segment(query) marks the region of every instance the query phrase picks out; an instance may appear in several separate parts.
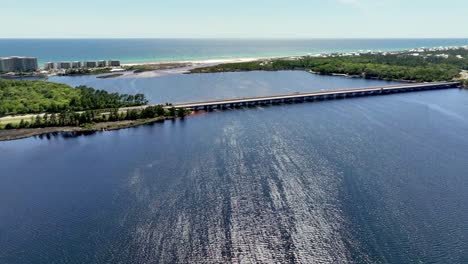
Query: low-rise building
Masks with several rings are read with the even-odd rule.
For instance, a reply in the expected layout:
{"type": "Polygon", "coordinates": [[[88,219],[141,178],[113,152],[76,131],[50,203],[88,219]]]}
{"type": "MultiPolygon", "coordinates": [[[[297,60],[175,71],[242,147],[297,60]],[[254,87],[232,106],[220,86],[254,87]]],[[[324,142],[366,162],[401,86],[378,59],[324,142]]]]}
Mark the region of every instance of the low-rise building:
{"type": "Polygon", "coordinates": [[[71,63],[71,67],[74,68],[81,68],[82,67],[82,63],[78,61],[75,61],[71,63]]]}
{"type": "Polygon", "coordinates": [[[37,58],[29,57],[4,57],[0,58],[0,72],[27,72],[36,71],[38,68],[37,58]]]}
{"type": "Polygon", "coordinates": [[[110,67],[120,67],[120,61],[116,60],[110,60],[107,62],[107,66],[110,67]]]}
{"type": "Polygon", "coordinates": [[[97,67],[106,67],[106,61],[102,60],[101,61],[97,61],[97,67]]]}
{"type": "Polygon", "coordinates": [[[74,69],[83,69],[94,68],[115,67],[120,67],[120,61],[118,60],[111,60],[107,61],[103,60],[98,60],[100,61],[88,61],[80,62],[82,61],[64,62],[58,62],[56,63],[48,62],[44,64],[44,70],[49,70],[47,71],[53,70],[74,69]]]}
{"type": "Polygon", "coordinates": [[[58,62],[57,65],[57,69],[70,69],[72,67],[72,63],[70,62],[58,62]]]}
{"type": "Polygon", "coordinates": [[[52,62],[48,62],[44,64],[44,70],[51,70],[55,69],[55,64],[52,62]]]}
{"type": "Polygon", "coordinates": [[[84,62],[83,63],[83,67],[86,68],[96,68],[97,64],[95,61],[86,61],[84,62]]]}

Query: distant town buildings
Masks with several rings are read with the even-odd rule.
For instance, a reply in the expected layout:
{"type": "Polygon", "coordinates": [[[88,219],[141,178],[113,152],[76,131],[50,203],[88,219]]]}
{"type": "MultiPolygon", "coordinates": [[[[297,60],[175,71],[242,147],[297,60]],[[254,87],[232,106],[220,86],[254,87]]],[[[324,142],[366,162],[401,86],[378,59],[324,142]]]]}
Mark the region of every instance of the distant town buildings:
{"type": "Polygon", "coordinates": [[[451,55],[447,53],[443,53],[441,52],[462,49],[468,50],[468,46],[454,46],[426,48],[424,47],[411,49],[407,50],[397,51],[373,51],[369,50],[365,51],[364,50],[360,50],[356,52],[338,53],[325,53],[309,55],[307,56],[323,58],[338,57],[358,56],[362,55],[381,55],[385,56],[390,55],[400,55],[420,57],[424,58],[433,57],[437,57],[441,58],[446,59],[453,57],[460,59],[464,59],[462,55],[451,55]]]}
{"type": "Polygon", "coordinates": [[[97,62],[95,61],[86,61],[83,63],[83,67],[86,68],[96,68],[97,66],[97,62]]]}
{"type": "Polygon", "coordinates": [[[0,72],[27,72],[36,71],[38,68],[37,58],[29,57],[4,57],[0,58],[0,72]]]}
{"type": "Polygon", "coordinates": [[[44,64],[44,70],[51,70],[55,69],[55,64],[52,62],[48,62],[44,64]]]}
{"type": "Polygon", "coordinates": [[[76,69],[100,68],[109,67],[120,67],[120,61],[116,60],[111,60],[107,61],[103,60],[98,60],[100,61],[88,61],[80,62],[82,61],[64,62],[48,62],[44,64],[44,70],[49,71],[59,70],[76,69]]]}
{"type": "Polygon", "coordinates": [[[81,62],[77,61],[73,62],[71,64],[72,69],[73,68],[81,68],[82,64],[81,62]]]}
{"type": "Polygon", "coordinates": [[[106,61],[102,60],[103,61],[97,61],[97,67],[102,68],[102,67],[106,67],[106,61]]]}
{"type": "Polygon", "coordinates": [[[110,60],[107,62],[107,66],[110,67],[120,67],[120,61],[116,60],[110,60]]]}
{"type": "Polygon", "coordinates": [[[72,63],[70,62],[58,62],[56,65],[56,69],[70,69],[72,67],[72,63]]]}

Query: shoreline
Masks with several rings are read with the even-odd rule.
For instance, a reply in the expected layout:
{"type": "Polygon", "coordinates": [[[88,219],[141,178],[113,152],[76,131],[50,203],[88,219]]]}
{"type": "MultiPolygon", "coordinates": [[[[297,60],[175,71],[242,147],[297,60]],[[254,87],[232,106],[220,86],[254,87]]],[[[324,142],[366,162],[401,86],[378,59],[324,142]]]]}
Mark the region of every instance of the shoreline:
{"type": "Polygon", "coordinates": [[[176,64],[181,63],[204,64],[216,63],[214,64],[223,63],[250,62],[252,61],[274,59],[289,58],[297,58],[309,56],[316,56],[337,54],[356,53],[360,53],[364,54],[369,53],[395,53],[410,52],[415,50],[428,49],[433,49],[448,50],[458,48],[468,48],[468,45],[460,45],[458,46],[437,46],[419,47],[415,47],[403,49],[374,49],[364,50],[360,49],[352,50],[320,52],[312,52],[296,54],[274,55],[270,56],[248,57],[233,57],[225,58],[227,57],[201,59],[171,60],[164,60],[144,61],[138,62],[139,61],[130,62],[132,61],[120,63],[123,66],[146,65],[149,64],[165,64],[172,63],[176,64]]]}
{"type": "MultiPolygon", "coordinates": [[[[199,68],[209,67],[231,63],[254,62],[259,61],[279,59],[293,59],[298,57],[294,56],[287,57],[281,56],[279,57],[244,58],[215,59],[201,60],[171,61],[161,61],[137,63],[129,63],[121,64],[123,71],[111,73],[95,74],[96,78],[104,79],[109,78],[145,78],[158,77],[175,74],[192,74],[192,70],[199,68]],[[111,76],[117,73],[120,75],[111,76]],[[145,70],[140,70],[137,68],[142,68],[145,70]],[[148,69],[144,69],[146,65],[148,69]],[[130,68],[135,67],[135,70],[130,68]],[[151,69],[152,65],[154,69],[151,69]]],[[[54,75],[49,75],[48,77],[56,76],[54,75]]],[[[77,75],[67,75],[72,77],[77,75]]]]}
{"type": "MultiPolygon", "coordinates": [[[[119,76],[105,77],[119,72],[102,73],[88,75],[101,76],[99,78],[112,78],[129,77],[129,75],[140,77],[152,77],[169,74],[190,73],[192,69],[216,66],[222,64],[238,63],[284,59],[294,59],[306,57],[319,57],[342,56],[369,54],[396,54],[412,52],[419,52],[423,50],[429,51],[444,51],[463,48],[468,50],[468,45],[462,45],[458,46],[438,46],[401,49],[377,50],[355,50],[331,52],[326,52],[304,53],[293,55],[261,56],[257,57],[240,57],[218,58],[175,60],[168,60],[134,61],[122,62],[120,68],[125,69],[126,67],[145,66],[162,66],[161,68],[155,69],[150,69],[138,72],[134,72],[131,70],[124,70],[119,73],[123,74],[119,76]],[[164,67],[167,65],[172,65],[169,67],[164,67]]],[[[0,76],[5,78],[12,77],[36,77],[36,75],[32,74],[31,75],[19,76],[0,76]]],[[[66,76],[81,76],[89,74],[78,74],[74,75],[63,75],[66,76]]],[[[47,74],[47,77],[60,76],[56,74],[47,74]]]]}
{"type": "Polygon", "coordinates": [[[241,58],[219,59],[198,60],[176,61],[166,61],[152,62],[136,63],[124,64],[120,65],[124,68],[129,67],[135,67],[154,66],[157,68],[158,66],[163,67],[160,69],[148,70],[139,72],[129,70],[125,71],[123,75],[116,78],[136,77],[141,78],[158,77],[166,75],[177,74],[191,74],[193,69],[216,66],[223,64],[235,63],[252,62],[285,58],[289,58],[291,59],[296,57],[263,57],[261,58],[241,58]],[[171,65],[171,67],[163,68],[165,65],[171,65]]]}
{"type": "Polygon", "coordinates": [[[121,63],[121,66],[128,66],[158,64],[196,64],[194,65],[203,64],[220,64],[229,63],[248,62],[261,60],[278,59],[288,59],[305,57],[309,56],[313,57],[318,56],[329,56],[335,54],[340,54],[359,53],[363,54],[376,53],[402,53],[425,49],[426,50],[437,50],[441,51],[460,48],[464,48],[468,49],[468,45],[461,45],[459,46],[442,46],[420,47],[416,47],[404,49],[392,49],[384,50],[380,49],[360,50],[350,50],[331,52],[320,52],[283,55],[262,56],[256,57],[240,57],[218,58],[198,59],[176,60],[164,60],[125,62],[121,63]]]}
{"type": "MultiPolygon", "coordinates": [[[[193,65],[206,64],[231,63],[240,62],[249,62],[264,59],[286,58],[287,57],[296,57],[294,56],[278,56],[276,57],[253,57],[231,58],[211,59],[189,60],[185,60],[163,61],[156,61],[138,62],[134,62],[122,63],[121,66],[129,66],[146,65],[150,65],[155,64],[153,65],[175,64],[195,64],[193,65]]],[[[305,56],[307,55],[302,55],[305,56]]]]}
{"type": "MultiPolygon", "coordinates": [[[[296,58],[292,56],[290,57],[273,57],[251,58],[241,58],[219,59],[195,60],[167,61],[160,61],[136,63],[122,63],[120,67],[121,71],[110,72],[106,73],[74,74],[62,74],[62,75],[54,73],[49,74],[44,78],[55,77],[68,77],[91,76],[95,76],[100,79],[115,78],[143,78],[156,77],[173,74],[190,74],[192,69],[214,66],[227,63],[253,62],[261,60],[269,60],[285,58],[286,59],[296,58]]],[[[21,77],[38,77],[32,73],[31,75],[21,76],[10,76],[10,78],[21,77]]]]}

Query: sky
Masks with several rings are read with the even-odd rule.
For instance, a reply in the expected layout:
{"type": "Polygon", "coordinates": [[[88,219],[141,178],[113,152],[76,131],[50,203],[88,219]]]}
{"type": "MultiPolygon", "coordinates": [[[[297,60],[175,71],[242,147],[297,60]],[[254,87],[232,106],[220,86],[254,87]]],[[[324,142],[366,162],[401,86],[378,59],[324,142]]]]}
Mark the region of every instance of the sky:
{"type": "Polygon", "coordinates": [[[0,38],[464,38],[468,37],[468,0],[278,0],[74,0],[0,0],[0,12],[3,23],[0,32],[0,38]]]}

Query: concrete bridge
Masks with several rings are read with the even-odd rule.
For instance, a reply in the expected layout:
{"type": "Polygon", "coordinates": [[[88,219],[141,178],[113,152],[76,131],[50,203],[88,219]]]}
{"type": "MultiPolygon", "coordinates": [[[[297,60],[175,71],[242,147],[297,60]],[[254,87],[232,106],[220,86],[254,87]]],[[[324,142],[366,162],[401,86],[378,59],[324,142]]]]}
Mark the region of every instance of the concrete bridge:
{"type": "MultiPolygon", "coordinates": [[[[435,83],[424,83],[404,84],[393,86],[386,86],[359,88],[339,90],[309,92],[305,93],[296,93],[292,94],[242,98],[230,99],[185,103],[179,103],[172,105],[164,106],[165,110],[173,107],[178,108],[183,108],[191,110],[206,110],[234,108],[262,105],[267,105],[287,103],[295,103],[328,100],[366,96],[378,95],[429,90],[455,88],[460,86],[460,82],[439,82],[435,83]]],[[[30,120],[36,116],[42,116],[45,114],[27,114],[29,115],[12,116],[8,116],[0,118],[0,123],[7,123],[15,121],[26,120],[30,120]]],[[[125,112],[129,110],[141,110],[151,105],[143,105],[145,106],[124,107],[119,109],[119,112],[125,112]]],[[[103,112],[104,116],[110,112],[103,112]]]]}
{"type": "MultiPolygon", "coordinates": [[[[288,103],[293,103],[309,101],[315,101],[330,100],[363,96],[382,95],[396,93],[441,89],[446,89],[459,87],[460,83],[458,82],[438,82],[436,83],[424,83],[404,84],[393,86],[386,86],[359,88],[339,90],[309,92],[305,93],[296,93],[292,94],[257,97],[252,97],[232,99],[227,99],[208,101],[174,104],[173,107],[178,108],[183,108],[193,110],[206,110],[232,108],[253,106],[260,105],[264,105],[288,103]]],[[[167,109],[173,106],[166,106],[167,109]]]]}

